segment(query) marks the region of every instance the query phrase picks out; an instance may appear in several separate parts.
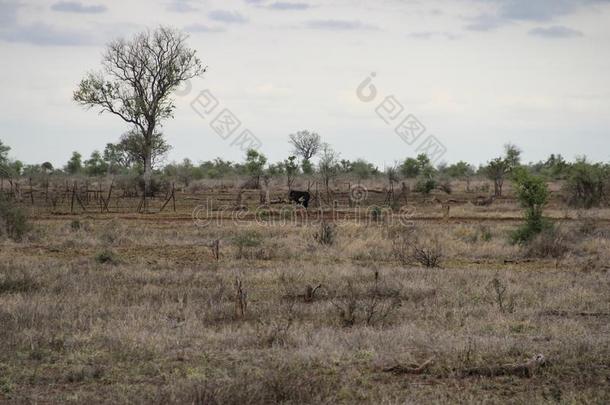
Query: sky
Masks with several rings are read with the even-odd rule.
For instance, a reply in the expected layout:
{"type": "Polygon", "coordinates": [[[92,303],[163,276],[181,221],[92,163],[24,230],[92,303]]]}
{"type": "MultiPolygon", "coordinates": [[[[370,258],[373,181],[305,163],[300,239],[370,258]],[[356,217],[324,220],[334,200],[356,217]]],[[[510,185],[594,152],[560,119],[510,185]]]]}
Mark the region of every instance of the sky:
{"type": "Polygon", "coordinates": [[[61,167],[75,149],[86,156],[119,138],[130,127],[115,116],[84,109],[72,100],[72,93],[87,72],[100,70],[101,56],[108,41],[166,24],[189,33],[188,44],[208,67],[206,74],[180,88],[174,96],[177,108],[173,119],[164,122],[163,132],[173,148],[167,159],[179,161],[188,156],[194,163],[215,158],[243,161],[243,145],[234,140],[247,129],[269,161],[284,160],[291,152],[288,135],[300,130],[315,131],[346,159],[364,158],[382,167],[422,152],[429,152],[437,163],[465,160],[478,165],[500,154],[508,141],[522,148],[524,161],[539,161],[556,152],[569,159],[584,155],[595,161],[610,161],[610,0],[158,0],[0,0],[0,140],[12,148],[10,156],[28,163],[50,162],[61,167]],[[210,125],[221,110],[228,109],[241,124],[226,140],[210,125]],[[209,116],[198,113],[191,104],[210,94],[219,105],[209,116]]]}

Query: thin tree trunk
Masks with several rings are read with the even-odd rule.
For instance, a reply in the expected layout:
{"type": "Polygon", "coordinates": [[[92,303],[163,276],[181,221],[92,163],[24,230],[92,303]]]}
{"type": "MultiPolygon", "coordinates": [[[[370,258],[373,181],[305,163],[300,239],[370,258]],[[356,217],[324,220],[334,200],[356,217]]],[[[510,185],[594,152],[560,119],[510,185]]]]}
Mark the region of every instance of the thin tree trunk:
{"type": "Polygon", "coordinates": [[[144,184],[143,209],[143,213],[148,213],[148,199],[150,192],[151,188],[150,187],[152,175],[152,138],[154,131],[154,126],[151,125],[145,135],[145,146],[144,173],[144,184]]]}

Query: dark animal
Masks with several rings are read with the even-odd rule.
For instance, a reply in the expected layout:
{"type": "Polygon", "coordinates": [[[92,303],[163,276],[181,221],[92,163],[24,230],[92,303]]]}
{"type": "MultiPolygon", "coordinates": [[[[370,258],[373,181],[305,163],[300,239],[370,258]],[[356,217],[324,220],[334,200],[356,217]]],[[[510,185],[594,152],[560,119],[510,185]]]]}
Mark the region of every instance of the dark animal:
{"type": "Polygon", "coordinates": [[[296,191],[292,190],[289,194],[289,200],[298,204],[302,204],[307,209],[310,198],[310,193],[306,191],[296,191]]]}

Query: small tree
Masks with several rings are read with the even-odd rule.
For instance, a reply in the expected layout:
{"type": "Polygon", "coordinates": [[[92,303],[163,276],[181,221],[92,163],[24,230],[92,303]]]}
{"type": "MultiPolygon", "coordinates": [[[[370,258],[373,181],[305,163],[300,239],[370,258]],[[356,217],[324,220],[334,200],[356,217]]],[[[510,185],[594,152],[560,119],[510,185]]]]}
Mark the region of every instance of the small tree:
{"type": "Polygon", "coordinates": [[[264,168],[267,162],[267,159],[264,155],[253,149],[248,149],[246,156],[246,161],[244,167],[246,172],[251,178],[254,182],[256,188],[260,188],[260,181],[261,177],[264,173],[264,168]]]}
{"type": "Polygon", "coordinates": [[[339,154],[332,149],[329,144],[325,143],[322,146],[320,160],[318,164],[318,169],[324,185],[326,190],[327,200],[330,200],[330,180],[336,177],[338,173],[338,162],[339,154]]]}
{"type": "Polygon", "coordinates": [[[54,170],[53,165],[49,162],[48,161],[41,164],[41,168],[44,172],[45,173],[49,173],[53,171],[54,170]]]}
{"type": "Polygon", "coordinates": [[[120,172],[121,170],[128,169],[133,163],[132,159],[125,149],[119,144],[107,143],[103,153],[103,158],[108,168],[108,172],[114,174],[120,172]]]}
{"type": "Polygon", "coordinates": [[[183,183],[185,187],[188,187],[194,176],[194,170],[195,168],[190,159],[184,157],[182,163],[175,165],[175,176],[183,183]]]}
{"type": "Polygon", "coordinates": [[[430,160],[426,154],[420,154],[415,158],[406,158],[401,167],[401,171],[403,175],[407,178],[414,178],[420,176],[420,175],[424,177],[429,178],[434,174],[434,168],[431,163],[430,160]]]}
{"type": "Polygon", "coordinates": [[[104,70],[100,73],[90,73],[83,79],[74,94],[74,101],[88,108],[97,107],[103,112],[110,112],[133,126],[142,137],[141,150],[144,160],[145,199],[148,193],[152,174],[153,142],[158,129],[164,120],[172,117],[175,106],[170,96],[179,85],[187,80],[202,75],[205,71],[194,50],[189,49],[186,45],[187,36],[178,31],[164,27],[149,31],[138,34],[130,40],[121,39],[113,41],[108,45],[102,61],[104,70]]]}
{"type": "Polygon", "coordinates": [[[470,190],[470,183],[472,178],[475,173],[475,168],[471,165],[464,161],[460,161],[456,163],[448,166],[447,166],[444,173],[451,178],[457,179],[461,179],[466,181],[466,191],[469,192],[470,190]]]}
{"type": "Polygon", "coordinates": [[[119,151],[125,155],[124,159],[131,164],[135,164],[141,168],[145,168],[147,157],[145,151],[150,146],[150,156],[149,156],[151,168],[155,168],[165,157],[172,147],[164,140],[162,133],[155,133],[150,140],[150,145],[146,147],[146,140],[137,129],[134,129],[122,135],[118,145],[119,151]]]}
{"type": "Polygon", "coordinates": [[[379,172],[377,168],[372,164],[362,159],[358,159],[350,164],[350,172],[354,174],[358,179],[360,181],[371,177],[379,172]]]}
{"type": "Polygon", "coordinates": [[[8,152],[12,149],[8,146],[3,144],[3,143],[0,139],[0,165],[6,165],[8,162],[8,152]]]}
{"type": "Polygon", "coordinates": [[[83,168],[82,165],[82,156],[79,152],[75,151],[74,151],[70,159],[65,166],[64,169],[67,173],[71,174],[75,174],[81,172],[83,168]]]}
{"type": "Polygon", "coordinates": [[[289,156],[288,159],[284,160],[283,164],[286,176],[287,184],[289,190],[292,190],[292,186],[295,180],[298,173],[298,166],[296,162],[296,156],[289,156]]]}
{"type": "Polygon", "coordinates": [[[418,163],[416,159],[412,158],[407,158],[403,163],[401,166],[401,171],[403,175],[407,178],[414,178],[418,176],[420,171],[420,168],[418,163]]]}
{"type": "Polygon", "coordinates": [[[489,162],[487,166],[484,170],[488,178],[494,182],[494,195],[499,198],[502,194],[502,190],[505,178],[512,171],[519,166],[521,151],[517,146],[510,144],[505,144],[505,153],[504,157],[498,157],[489,162]]]}
{"type": "Polygon", "coordinates": [[[102,158],[100,152],[96,150],[96,151],[92,152],[90,159],[86,160],[84,163],[85,170],[88,175],[93,176],[101,176],[107,173],[108,169],[108,165],[102,158]]]}
{"type": "Polygon", "coordinates": [[[610,176],[608,170],[598,164],[589,164],[584,157],[578,159],[570,169],[568,178],[563,190],[567,192],[569,204],[573,206],[588,209],[592,207],[600,205],[605,195],[605,189],[607,180],[610,176]]]}
{"type": "Polygon", "coordinates": [[[548,186],[542,177],[535,176],[522,167],[514,171],[515,192],[520,204],[525,210],[525,217],[526,223],[515,232],[513,236],[514,242],[522,243],[530,241],[536,235],[543,231],[550,224],[543,219],[543,210],[547,203],[549,198],[548,186]]]}
{"type": "Polygon", "coordinates": [[[321,138],[317,133],[304,130],[289,135],[291,145],[293,146],[293,152],[296,156],[300,156],[302,159],[302,166],[304,173],[309,174],[312,172],[311,158],[312,158],[317,154],[321,147],[321,138]]]}

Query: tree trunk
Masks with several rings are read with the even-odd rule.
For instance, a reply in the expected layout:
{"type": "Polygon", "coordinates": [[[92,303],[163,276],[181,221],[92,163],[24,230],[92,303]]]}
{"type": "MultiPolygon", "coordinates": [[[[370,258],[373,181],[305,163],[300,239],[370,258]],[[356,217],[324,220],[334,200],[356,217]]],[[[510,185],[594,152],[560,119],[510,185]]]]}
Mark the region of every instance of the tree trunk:
{"type": "Polygon", "coordinates": [[[148,212],[148,202],[147,200],[150,195],[151,188],[152,168],[152,139],[154,130],[154,126],[151,125],[148,129],[147,133],[144,136],[144,181],[143,212],[146,213],[148,212]]]}
{"type": "Polygon", "coordinates": [[[494,182],[494,194],[496,197],[500,197],[502,195],[503,179],[501,178],[496,178],[494,182]]]}

